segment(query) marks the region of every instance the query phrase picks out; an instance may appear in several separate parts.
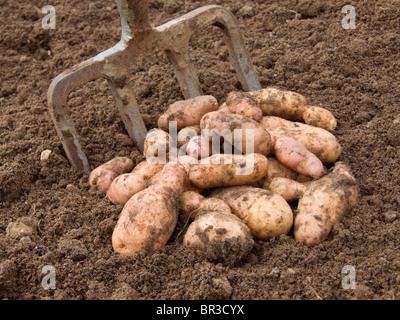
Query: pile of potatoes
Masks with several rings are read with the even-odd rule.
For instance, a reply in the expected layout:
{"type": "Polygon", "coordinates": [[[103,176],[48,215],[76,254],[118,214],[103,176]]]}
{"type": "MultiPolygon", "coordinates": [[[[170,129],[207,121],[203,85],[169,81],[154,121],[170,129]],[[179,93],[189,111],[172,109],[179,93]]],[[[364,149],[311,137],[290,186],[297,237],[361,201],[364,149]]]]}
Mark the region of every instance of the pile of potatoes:
{"type": "Polygon", "coordinates": [[[266,88],[258,91],[248,92],[231,92],[223,103],[219,104],[215,97],[207,95],[173,103],[158,120],[158,128],[149,131],[144,144],[143,161],[135,166],[130,159],[123,157],[115,158],[92,171],[89,177],[90,186],[104,191],[110,202],[124,206],[112,236],[113,250],[125,256],[140,252],[151,253],[165,246],[174,231],[179,217],[188,222],[183,239],[183,245],[201,257],[231,265],[243,259],[252,249],[255,241],[261,241],[293,232],[295,239],[308,245],[315,245],[327,239],[333,226],[358,203],[358,185],[348,166],[339,160],[341,147],[333,133],[337,125],[335,117],[326,109],[309,105],[308,101],[298,93],[272,88],[266,88]]]}

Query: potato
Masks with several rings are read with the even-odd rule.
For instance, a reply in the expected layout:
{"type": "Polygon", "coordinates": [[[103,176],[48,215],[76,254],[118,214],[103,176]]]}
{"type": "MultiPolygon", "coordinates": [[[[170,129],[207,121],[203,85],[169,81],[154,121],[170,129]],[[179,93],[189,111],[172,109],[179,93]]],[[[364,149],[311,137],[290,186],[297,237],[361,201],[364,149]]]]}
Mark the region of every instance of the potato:
{"type": "Polygon", "coordinates": [[[177,139],[177,147],[180,148],[189,142],[191,138],[192,138],[201,134],[201,130],[199,125],[195,125],[197,126],[189,126],[182,129],[178,132],[177,139]]]}
{"type": "Polygon", "coordinates": [[[232,213],[230,208],[228,204],[224,201],[221,199],[213,197],[209,197],[205,198],[201,201],[199,206],[198,209],[201,210],[221,211],[227,213],[232,213]]]}
{"type": "Polygon", "coordinates": [[[246,257],[252,249],[254,245],[254,241],[248,227],[238,218],[232,214],[220,211],[205,210],[201,210],[194,220],[189,226],[184,236],[183,243],[186,248],[194,251],[196,255],[214,261],[221,262],[226,265],[234,265],[246,257]]]}
{"type": "MultiPolygon", "coordinates": [[[[216,134],[233,145],[243,153],[252,153],[250,152],[259,153],[265,155],[270,155],[272,148],[272,143],[270,135],[262,126],[261,124],[256,121],[242,115],[219,112],[209,112],[201,119],[200,128],[203,129],[208,130],[210,134],[216,134]],[[251,147],[253,151],[249,150],[251,147]]],[[[203,131],[203,136],[207,133],[203,131]]]]}
{"type": "Polygon", "coordinates": [[[183,184],[185,179],[186,173],[185,169],[180,164],[172,163],[167,163],[161,171],[161,175],[154,184],[132,196],[124,206],[121,213],[112,235],[112,244],[115,251],[123,256],[127,256],[136,253],[145,253],[150,254],[164,247],[170,238],[175,229],[179,213],[180,200],[183,192],[183,184]]]}
{"type": "Polygon", "coordinates": [[[319,127],[331,132],[332,131],[337,127],[337,121],[331,112],[323,108],[315,106],[309,106],[305,111],[303,114],[303,119],[305,123],[310,125],[312,126],[319,127]]]}
{"type": "Polygon", "coordinates": [[[133,167],[133,161],[126,157],[117,157],[103,164],[96,168],[92,171],[89,176],[89,185],[103,191],[107,191],[109,188],[113,180],[118,176],[124,173],[131,171],[133,167]]]}
{"type": "Polygon", "coordinates": [[[139,174],[130,172],[132,173],[127,173],[120,175],[114,179],[106,193],[107,198],[114,204],[118,204],[123,205],[135,194],[140,191],[144,190],[146,187],[146,182],[143,177],[139,174]]]}
{"type": "Polygon", "coordinates": [[[337,162],[330,173],[318,180],[308,183],[303,195],[298,203],[297,213],[294,224],[294,235],[296,240],[309,245],[319,244],[327,238],[333,226],[342,220],[344,215],[350,212],[359,200],[359,191],[357,183],[348,166],[342,162],[337,162]]]}
{"type": "Polygon", "coordinates": [[[132,173],[136,173],[142,176],[145,181],[149,180],[155,175],[159,172],[161,171],[165,164],[163,163],[150,163],[149,161],[145,160],[136,165],[132,171],[132,173]]]}
{"type": "Polygon", "coordinates": [[[304,193],[306,186],[307,185],[287,178],[280,177],[276,177],[271,180],[269,184],[264,184],[263,188],[269,190],[270,190],[274,193],[281,195],[285,200],[289,202],[300,198],[304,193]]]}
{"type": "Polygon", "coordinates": [[[305,182],[313,180],[311,177],[301,174],[300,174],[284,165],[277,159],[273,156],[267,157],[268,162],[268,166],[266,175],[261,179],[255,183],[251,184],[251,186],[257,187],[269,190],[269,184],[273,178],[278,177],[282,177],[297,181],[298,182],[305,182]]]}
{"type": "Polygon", "coordinates": [[[204,137],[206,136],[199,135],[194,137],[187,143],[186,148],[186,154],[197,159],[205,158],[210,156],[212,152],[212,139],[208,138],[204,137]]]}
{"type": "Polygon", "coordinates": [[[267,157],[268,161],[268,168],[266,176],[264,177],[264,181],[265,183],[269,183],[273,178],[278,177],[282,177],[286,178],[300,182],[306,182],[312,180],[312,178],[302,174],[300,174],[284,165],[279,160],[274,157],[267,157]]]}
{"type": "Polygon", "coordinates": [[[178,101],[169,106],[167,110],[158,120],[158,128],[159,128],[165,131],[169,131],[169,121],[176,121],[177,130],[180,130],[186,127],[191,126],[199,125],[201,119],[203,115],[209,112],[218,110],[219,105],[215,97],[208,95],[203,95],[205,96],[200,96],[190,99],[178,101]]]}
{"type": "Polygon", "coordinates": [[[249,92],[249,93],[255,100],[262,111],[264,115],[271,116],[277,116],[289,120],[301,120],[302,116],[308,105],[308,101],[305,97],[297,93],[289,91],[282,90],[275,88],[265,88],[260,90],[249,92]]]}
{"type": "Polygon", "coordinates": [[[199,196],[194,195],[189,197],[192,199],[186,200],[188,202],[190,201],[192,205],[193,204],[191,208],[190,215],[185,214],[187,215],[190,220],[194,220],[196,216],[201,210],[218,211],[219,211],[231,214],[232,213],[230,208],[228,204],[224,201],[218,198],[210,197],[212,198],[204,197],[204,195],[200,202],[196,201],[197,199],[201,200],[199,199],[201,198],[193,199],[199,196]]]}
{"type": "Polygon", "coordinates": [[[245,116],[254,120],[260,122],[263,116],[263,112],[258,106],[256,102],[251,95],[245,92],[241,92],[233,91],[228,94],[225,104],[229,109],[232,113],[239,114],[245,116]]]}
{"type": "Polygon", "coordinates": [[[232,212],[246,223],[255,239],[261,240],[265,240],[273,237],[277,237],[283,234],[287,234],[290,230],[293,224],[293,213],[291,208],[283,197],[268,190],[247,186],[237,186],[217,189],[210,193],[210,197],[216,197],[225,201],[230,207],[232,212]]]}
{"type": "Polygon", "coordinates": [[[333,131],[337,125],[337,121],[331,112],[323,108],[310,106],[306,98],[298,93],[282,90],[275,88],[265,88],[257,91],[249,92],[250,95],[254,98],[264,115],[271,116],[277,116],[289,120],[298,121],[302,120],[311,125],[323,128],[329,131],[333,131]]]}
{"type": "Polygon", "coordinates": [[[170,145],[170,141],[171,137],[168,133],[160,129],[151,129],[147,134],[144,143],[144,147],[143,156],[151,163],[156,163],[163,164],[167,163],[169,159],[170,145]]]}
{"type": "Polygon", "coordinates": [[[260,123],[263,127],[267,129],[271,128],[280,127],[294,127],[298,126],[299,122],[295,122],[284,119],[280,117],[274,116],[264,116],[260,122],[260,123]]]}
{"type": "Polygon", "coordinates": [[[225,186],[230,186],[254,183],[264,177],[267,171],[268,161],[266,157],[260,154],[238,155],[231,155],[217,154],[210,157],[201,159],[198,164],[192,165],[189,172],[189,179],[192,184],[202,189],[213,188],[225,186]]]}
{"type": "Polygon", "coordinates": [[[193,220],[195,216],[194,212],[198,210],[202,201],[206,198],[205,197],[199,193],[195,191],[184,191],[182,194],[181,198],[180,213],[187,218],[189,218],[193,220]]]}
{"type": "Polygon", "coordinates": [[[274,145],[274,153],[276,158],[282,163],[286,166],[293,170],[297,172],[311,177],[317,179],[321,177],[326,173],[325,168],[323,164],[316,155],[309,151],[303,144],[296,140],[291,138],[286,137],[282,137],[277,139],[274,145]]]}
{"type": "Polygon", "coordinates": [[[308,125],[299,123],[295,123],[295,127],[278,127],[266,128],[274,140],[283,137],[287,137],[295,139],[302,143],[306,148],[317,156],[324,164],[333,163],[338,159],[341,153],[342,149],[335,136],[331,133],[324,129],[315,127],[308,125]]]}

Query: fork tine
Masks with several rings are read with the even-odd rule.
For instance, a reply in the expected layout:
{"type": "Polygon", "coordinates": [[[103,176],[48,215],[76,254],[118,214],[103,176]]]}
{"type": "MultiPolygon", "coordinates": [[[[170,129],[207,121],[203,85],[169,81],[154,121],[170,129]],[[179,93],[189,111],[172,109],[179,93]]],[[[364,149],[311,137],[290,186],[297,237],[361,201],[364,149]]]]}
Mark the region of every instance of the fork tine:
{"type": "Polygon", "coordinates": [[[129,86],[125,86],[121,88],[114,84],[111,79],[107,79],[113,96],[120,114],[122,120],[124,124],[129,136],[133,142],[135,146],[137,146],[140,151],[143,152],[144,141],[147,133],[147,130],[138,108],[138,105],[135,98],[132,90],[129,86]]]}
{"type": "Polygon", "coordinates": [[[72,69],[57,76],[52,82],[48,90],[48,104],[51,116],[55,125],[57,133],[62,143],[65,152],[71,164],[78,170],[86,173],[90,173],[90,169],[87,158],[79,142],[75,126],[71,118],[71,112],[67,103],[67,97],[70,92],[76,88],[90,81],[101,77],[102,64],[90,59],[76,66],[72,69]]]}
{"type": "Polygon", "coordinates": [[[198,96],[202,95],[202,93],[196,71],[193,66],[187,51],[186,50],[182,53],[170,50],[166,50],[165,52],[169,60],[173,66],[183,95],[185,99],[189,99],[198,96]]]}
{"type": "MultiPolygon", "coordinates": [[[[237,20],[233,14],[228,10],[220,6],[214,5],[209,5],[194,10],[178,18],[156,28],[161,33],[169,31],[170,34],[174,32],[179,35],[184,34],[187,36],[188,30],[182,31],[186,25],[190,30],[191,34],[202,28],[212,25],[219,27],[222,32],[233,63],[244,91],[255,91],[261,89],[256,73],[250,59],[249,54],[246,49],[244,40],[241,34],[237,20]]],[[[183,41],[180,41],[181,46],[185,44],[183,41]]],[[[185,40],[188,44],[187,39],[185,40]]]]}

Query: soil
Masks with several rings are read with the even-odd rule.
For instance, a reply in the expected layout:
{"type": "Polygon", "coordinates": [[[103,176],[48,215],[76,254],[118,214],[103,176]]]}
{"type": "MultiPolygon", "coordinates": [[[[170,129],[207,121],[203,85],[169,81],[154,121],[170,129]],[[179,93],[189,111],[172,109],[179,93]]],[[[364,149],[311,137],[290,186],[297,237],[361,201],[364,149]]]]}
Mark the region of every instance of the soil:
{"type": "MultiPolygon", "coordinates": [[[[55,299],[252,299],[299,299],[306,300],[329,299],[400,299],[400,24],[400,4],[398,0],[361,1],[333,0],[225,0],[170,1],[164,10],[162,0],[150,0],[150,17],[153,25],[159,25],[201,6],[218,3],[231,10],[237,18],[262,87],[273,86],[301,93],[314,105],[325,107],[337,117],[338,125],[335,134],[344,149],[339,159],[350,166],[360,185],[361,198],[359,204],[335,226],[327,240],[310,248],[294,240],[292,233],[266,241],[257,241],[246,259],[234,267],[203,260],[182,248],[183,233],[187,226],[182,218],[165,248],[150,256],[140,254],[123,258],[112,251],[111,235],[122,208],[112,205],[101,194],[89,189],[87,176],[71,168],[55,130],[47,106],[47,90],[51,82],[59,73],[119,42],[121,30],[117,7],[114,1],[51,1],[56,9],[56,29],[42,29],[41,22],[45,14],[40,11],[49,1],[39,0],[20,3],[1,0],[0,111],[0,298],[28,300],[55,299]],[[346,15],[340,11],[346,4],[353,4],[356,10],[356,29],[343,29],[341,22],[346,15]],[[52,266],[56,276],[55,288],[45,290],[42,285],[48,274],[46,266],[52,266]],[[351,275],[355,276],[355,289],[343,286],[351,275]],[[41,152],[48,149],[52,151],[47,160],[40,160],[41,152]]],[[[69,105],[86,154],[93,168],[117,156],[128,156],[137,164],[143,158],[129,139],[105,79],[100,79],[84,85],[70,94],[69,105]]],[[[170,104],[183,98],[172,68],[162,52],[156,53],[132,66],[132,86],[148,128],[155,127],[157,118],[170,104]]],[[[233,68],[221,32],[214,26],[193,34],[190,55],[198,72],[203,92],[223,101],[230,91],[242,89],[233,68]]]]}

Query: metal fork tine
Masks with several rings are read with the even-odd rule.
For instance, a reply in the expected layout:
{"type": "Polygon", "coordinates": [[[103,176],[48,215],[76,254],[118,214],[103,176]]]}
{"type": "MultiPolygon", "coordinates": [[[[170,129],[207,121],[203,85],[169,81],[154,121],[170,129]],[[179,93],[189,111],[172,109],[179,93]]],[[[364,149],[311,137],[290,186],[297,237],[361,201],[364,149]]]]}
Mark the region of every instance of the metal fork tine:
{"type": "Polygon", "coordinates": [[[144,123],[138,108],[138,105],[134,96],[132,89],[127,86],[122,87],[124,88],[119,88],[109,79],[107,79],[113,96],[120,114],[122,120],[124,124],[129,136],[133,142],[135,146],[137,146],[140,151],[143,152],[143,148],[144,142],[147,132],[147,130],[144,123]]]}
{"type": "Polygon", "coordinates": [[[202,93],[196,71],[192,64],[187,51],[181,53],[175,52],[177,51],[165,50],[166,54],[169,60],[173,66],[184,97],[186,99],[194,98],[194,97],[202,95],[202,93]]]}

